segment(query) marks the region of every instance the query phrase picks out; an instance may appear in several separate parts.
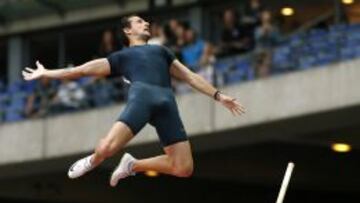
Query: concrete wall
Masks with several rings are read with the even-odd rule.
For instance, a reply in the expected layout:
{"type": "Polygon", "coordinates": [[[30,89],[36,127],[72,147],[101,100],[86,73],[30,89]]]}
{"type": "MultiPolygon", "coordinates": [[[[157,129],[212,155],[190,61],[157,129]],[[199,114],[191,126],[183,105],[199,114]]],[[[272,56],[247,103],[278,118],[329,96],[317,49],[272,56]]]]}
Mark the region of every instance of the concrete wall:
{"type": "MultiPolygon", "coordinates": [[[[320,68],[304,71],[291,73],[223,88],[223,91],[237,97],[247,108],[247,113],[241,117],[235,117],[220,105],[215,103],[210,99],[197,93],[180,96],[177,98],[181,115],[187,131],[190,136],[217,136],[213,132],[239,128],[313,114],[360,105],[360,79],[360,67],[360,60],[337,64],[325,68],[320,68]]],[[[0,125],[0,164],[10,163],[57,157],[91,151],[99,139],[104,136],[121,111],[123,104],[110,107],[83,112],[59,116],[41,120],[32,120],[19,123],[0,125]]],[[[156,133],[152,127],[146,126],[130,144],[135,146],[157,141],[156,133]]]]}

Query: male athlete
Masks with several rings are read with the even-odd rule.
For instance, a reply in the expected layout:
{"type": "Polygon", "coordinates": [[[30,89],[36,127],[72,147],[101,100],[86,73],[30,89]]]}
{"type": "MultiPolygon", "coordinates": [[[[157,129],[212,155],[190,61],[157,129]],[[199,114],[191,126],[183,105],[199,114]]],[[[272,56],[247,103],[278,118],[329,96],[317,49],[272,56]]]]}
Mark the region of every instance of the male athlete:
{"type": "Polygon", "coordinates": [[[179,115],[174,95],[171,88],[171,76],[186,82],[202,93],[211,97],[226,107],[235,115],[244,114],[244,107],[233,98],[220,92],[198,75],[192,72],[174,57],[168,49],[162,46],[152,45],[147,45],[147,41],[150,37],[149,23],[135,15],[126,17],[121,20],[122,29],[128,40],[128,47],[114,53],[107,58],[102,58],[90,61],[82,65],[72,68],[52,70],[48,70],[40,63],[36,62],[37,69],[26,68],[22,73],[25,80],[37,79],[42,77],[60,79],[73,79],[85,76],[94,76],[121,75],[127,78],[131,83],[126,107],[105,137],[100,141],[93,154],[79,160],[72,165],[68,172],[69,178],[78,178],[96,167],[106,159],[113,155],[122,148],[148,123],[155,127],[165,154],[145,159],[136,159],[126,152],[110,178],[110,186],[116,186],[119,180],[139,172],[151,170],[180,177],[189,177],[193,171],[193,162],[190,144],[179,115]]]}

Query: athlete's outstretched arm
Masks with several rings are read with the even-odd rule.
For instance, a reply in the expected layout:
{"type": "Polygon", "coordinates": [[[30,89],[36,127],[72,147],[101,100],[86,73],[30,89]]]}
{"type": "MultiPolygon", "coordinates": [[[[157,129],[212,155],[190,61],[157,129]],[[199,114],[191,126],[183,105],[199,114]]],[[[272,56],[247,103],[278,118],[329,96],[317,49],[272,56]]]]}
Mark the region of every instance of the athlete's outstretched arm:
{"type": "Polygon", "coordinates": [[[105,76],[110,74],[110,64],[106,58],[101,58],[103,59],[98,59],[90,61],[86,63],[76,67],[51,70],[46,69],[38,60],[36,63],[37,69],[33,69],[26,67],[22,72],[23,76],[25,80],[31,80],[38,79],[42,77],[52,78],[57,79],[74,79],[85,76],[105,76]]]}
{"type": "MultiPolygon", "coordinates": [[[[214,97],[214,96],[218,91],[216,88],[209,83],[201,76],[193,72],[184,65],[179,61],[178,60],[174,60],[171,66],[170,71],[171,75],[176,78],[186,82],[194,88],[206,95],[210,97],[214,97]]],[[[239,115],[245,112],[245,109],[236,99],[226,95],[222,93],[220,93],[215,97],[217,97],[216,99],[227,108],[235,115],[239,115]]]]}

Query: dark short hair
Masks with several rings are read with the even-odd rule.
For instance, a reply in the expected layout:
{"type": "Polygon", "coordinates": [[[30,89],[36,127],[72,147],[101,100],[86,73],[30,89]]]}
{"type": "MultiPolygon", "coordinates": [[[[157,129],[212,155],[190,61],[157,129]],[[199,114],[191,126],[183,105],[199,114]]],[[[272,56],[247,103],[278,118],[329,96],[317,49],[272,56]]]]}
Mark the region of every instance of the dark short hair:
{"type": "Polygon", "coordinates": [[[136,15],[127,15],[129,16],[125,16],[121,18],[120,23],[120,35],[121,41],[124,46],[129,46],[129,40],[125,33],[124,33],[123,29],[127,28],[131,28],[131,24],[130,19],[132,17],[138,16],[136,15]]]}
{"type": "Polygon", "coordinates": [[[127,15],[129,16],[125,16],[121,18],[121,23],[120,21],[121,25],[121,29],[128,28],[132,27],[131,26],[130,18],[133,17],[138,16],[136,15],[127,15]]]}

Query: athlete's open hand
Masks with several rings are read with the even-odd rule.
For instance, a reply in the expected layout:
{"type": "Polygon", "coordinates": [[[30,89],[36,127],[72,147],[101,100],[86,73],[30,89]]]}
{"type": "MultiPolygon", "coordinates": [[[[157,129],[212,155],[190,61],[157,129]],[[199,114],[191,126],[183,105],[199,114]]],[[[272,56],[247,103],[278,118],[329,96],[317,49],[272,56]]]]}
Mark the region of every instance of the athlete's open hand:
{"type": "Polygon", "coordinates": [[[229,109],[234,116],[241,115],[241,114],[245,113],[245,107],[240,104],[236,99],[229,96],[225,95],[221,93],[219,95],[219,102],[223,105],[228,109],[229,109]]]}
{"type": "Polygon", "coordinates": [[[44,66],[38,61],[36,63],[37,69],[32,69],[28,67],[24,68],[26,69],[22,71],[22,74],[25,80],[33,80],[41,78],[45,74],[46,70],[44,66]]]}

